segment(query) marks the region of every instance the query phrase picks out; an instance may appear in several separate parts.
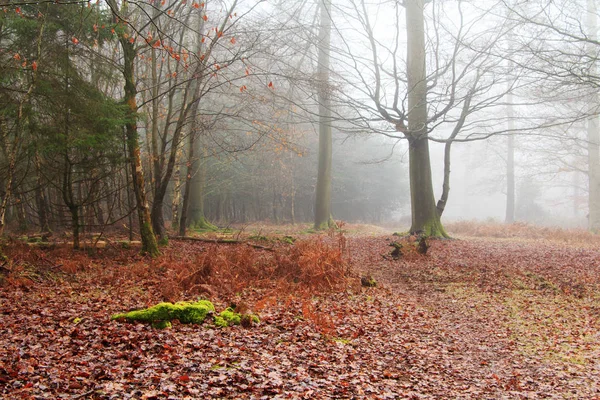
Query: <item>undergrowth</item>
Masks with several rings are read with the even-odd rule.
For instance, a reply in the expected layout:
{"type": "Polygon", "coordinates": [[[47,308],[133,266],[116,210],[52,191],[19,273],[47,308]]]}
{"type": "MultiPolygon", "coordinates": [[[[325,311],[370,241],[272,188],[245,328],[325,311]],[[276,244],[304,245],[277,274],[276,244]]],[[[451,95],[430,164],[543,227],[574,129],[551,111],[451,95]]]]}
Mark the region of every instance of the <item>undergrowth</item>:
{"type": "Polygon", "coordinates": [[[504,224],[497,222],[492,222],[484,223],[477,221],[460,221],[445,224],[446,229],[452,234],[458,235],[478,237],[503,238],[545,239],[573,243],[581,242],[589,243],[600,244],[600,235],[598,235],[583,229],[567,229],[556,227],[546,227],[533,225],[522,222],[517,222],[510,224],[504,224]]]}

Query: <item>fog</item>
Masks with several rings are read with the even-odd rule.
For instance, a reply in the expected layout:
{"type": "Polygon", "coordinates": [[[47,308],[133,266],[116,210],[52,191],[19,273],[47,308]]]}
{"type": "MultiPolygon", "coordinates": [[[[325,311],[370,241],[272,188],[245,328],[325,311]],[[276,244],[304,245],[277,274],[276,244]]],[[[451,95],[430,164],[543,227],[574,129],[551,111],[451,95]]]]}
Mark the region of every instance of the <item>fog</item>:
{"type": "Polygon", "coordinates": [[[334,226],[334,220],[410,227],[410,232],[445,237],[443,223],[459,220],[518,222],[600,230],[600,123],[598,13],[595,1],[392,1],[338,0],[258,2],[247,0],[234,1],[138,3],[134,10],[117,1],[109,0],[82,13],[78,4],[52,6],[50,14],[41,13],[34,2],[5,17],[6,35],[0,37],[3,63],[2,152],[0,156],[0,228],[13,232],[36,230],[71,230],[73,235],[104,229],[127,229],[131,238],[137,230],[145,245],[153,246],[151,238],[166,239],[169,234],[256,222],[312,224],[317,230],[334,226]],[[21,16],[31,16],[31,24],[21,24],[21,16]]]}

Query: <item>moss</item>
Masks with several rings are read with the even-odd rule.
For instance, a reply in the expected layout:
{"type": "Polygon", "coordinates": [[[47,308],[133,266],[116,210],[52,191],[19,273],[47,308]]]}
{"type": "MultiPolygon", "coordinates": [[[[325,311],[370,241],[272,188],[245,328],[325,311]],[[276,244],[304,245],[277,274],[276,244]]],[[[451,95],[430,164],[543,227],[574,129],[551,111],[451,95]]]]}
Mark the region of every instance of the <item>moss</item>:
{"type": "Polygon", "coordinates": [[[338,343],[340,343],[344,345],[349,345],[352,343],[351,340],[343,338],[337,337],[330,337],[332,338],[328,338],[333,342],[338,343]]]}
{"type": "Polygon", "coordinates": [[[215,325],[222,327],[226,327],[234,325],[240,325],[241,321],[241,314],[237,313],[230,307],[229,307],[223,311],[217,316],[215,318],[215,325]]]}
{"type": "Polygon", "coordinates": [[[196,231],[200,232],[213,231],[217,231],[219,228],[206,220],[203,216],[201,218],[194,223],[193,222],[192,228],[196,231]]]}
{"type": "Polygon", "coordinates": [[[445,230],[439,218],[440,217],[433,217],[428,223],[424,224],[422,232],[418,232],[427,237],[442,238],[450,238],[450,237],[445,230]]]}
{"type": "Polygon", "coordinates": [[[376,287],[377,285],[377,283],[375,279],[370,275],[366,276],[361,277],[361,285],[365,287],[376,287]]]}
{"type": "Polygon", "coordinates": [[[158,245],[161,246],[167,246],[169,242],[169,240],[167,236],[162,236],[158,241],[158,245]]]}
{"type": "Polygon", "coordinates": [[[250,235],[248,239],[252,240],[261,241],[269,241],[271,240],[267,237],[259,234],[251,236],[250,235]]]}
{"type": "Polygon", "coordinates": [[[296,240],[294,237],[290,236],[284,236],[279,240],[282,242],[288,244],[294,244],[296,240]]]}
{"type": "Polygon", "coordinates": [[[226,327],[234,325],[241,325],[246,328],[251,326],[260,322],[258,316],[251,314],[240,314],[236,312],[233,308],[229,307],[219,314],[220,315],[215,316],[214,322],[216,326],[221,327],[226,327]]]}
{"type": "Polygon", "coordinates": [[[403,256],[402,247],[403,249],[403,244],[397,241],[395,241],[391,243],[390,242],[389,246],[394,248],[391,253],[392,258],[396,259],[396,260],[403,256]]]}
{"type": "Polygon", "coordinates": [[[157,257],[161,254],[158,248],[158,244],[151,225],[146,222],[140,227],[140,232],[142,239],[142,246],[141,253],[146,254],[153,258],[157,257]]]}
{"type": "Polygon", "coordinates": [[[215,309],[213,304],[209,301],[205,300],[201,300],[196,302],[160,303],[147,309],[133,311],[126,313],[116,314],[111,317],[112,320],[120,319],[124,319],[128,321],[140,321],[153,323],[163,321],[169,321],[177,319],[182,323],[190,323],[201,324],[210,313],[214,313],[215,309]]]}
{"type": "Polygon", "coordinates": [[[156,329],[167,329],[172,327],[172,325],[170,321],[157,321],[152,323],[152,327],[156,329]]]}

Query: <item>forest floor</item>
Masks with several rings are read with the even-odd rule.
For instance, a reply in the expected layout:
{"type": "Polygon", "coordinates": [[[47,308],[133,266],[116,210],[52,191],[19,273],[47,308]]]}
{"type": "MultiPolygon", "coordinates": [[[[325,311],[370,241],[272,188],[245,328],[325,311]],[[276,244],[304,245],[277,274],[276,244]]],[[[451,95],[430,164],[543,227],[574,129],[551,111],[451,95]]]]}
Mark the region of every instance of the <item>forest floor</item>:
{"type": "Polygon", "coordinates": [[[447,226],[456,240],[431,240],[427,255],[417,254],[410,239],[391,236],[392,232],[369,226],[345,226],[347,233],[310,234],[297,228],[259,227],[236,237],[249,242],[239,244],[172,240],[155,261],[113,244],[102,249],[75,252],[64,248],[46,249],[8,242],[3,249],[10,259],[2,265],[0,295],[0,399],[163,399],[244,398],[502,399],[545,398],[600,399],[600,237],[583,232],[515,225],[507,227],[460,223],[447,226]],[[201,326],[174,323],[172,329],[155,329],[146,324],[109,321],[113,313],[151,306],[161,301],[194,300],[199,294],[211,299],[219,311],[233,302],[261,316],[260,324],[247,328],[236,326],[218,329],[208,320],[201,326]],[[403,243],[403,255],[396,259],[390,256],[394,240],[403,243]],[[377,287],[362,287],[360,277],[370,275],[378,282],[377,287]]]}

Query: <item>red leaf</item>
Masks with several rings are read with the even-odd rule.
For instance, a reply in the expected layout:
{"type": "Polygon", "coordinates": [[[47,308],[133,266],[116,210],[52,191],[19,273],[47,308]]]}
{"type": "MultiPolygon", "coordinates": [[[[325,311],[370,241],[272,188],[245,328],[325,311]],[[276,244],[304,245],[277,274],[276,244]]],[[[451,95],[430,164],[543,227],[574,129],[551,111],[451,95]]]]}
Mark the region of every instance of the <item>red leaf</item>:
{"type": "Polygon", "coordinates": [[[35,61],[33,61],[31,65],[33,71],[37,71],[38,65],[37,67],[37,62],[35,61]]]}
{"type": "Polygon", "coordinates": [[[189,376],[187,375],[183,375],[176,379],[178,380],[178,381],[183,383],[185,382],[189,382],[190,380],[189,376]]]}
{"type": "Polygon", "coordinates": [[[76,45],[80,42],[79,41],[76,37],[72,37],[72,39],[71,39],[74,44],[76,45]]]}
{"type": "Polygon", "coordinates": [[[207,21],[208,20],[208,16],[205,14],[203,17],[204,21],[207,21]]]}

